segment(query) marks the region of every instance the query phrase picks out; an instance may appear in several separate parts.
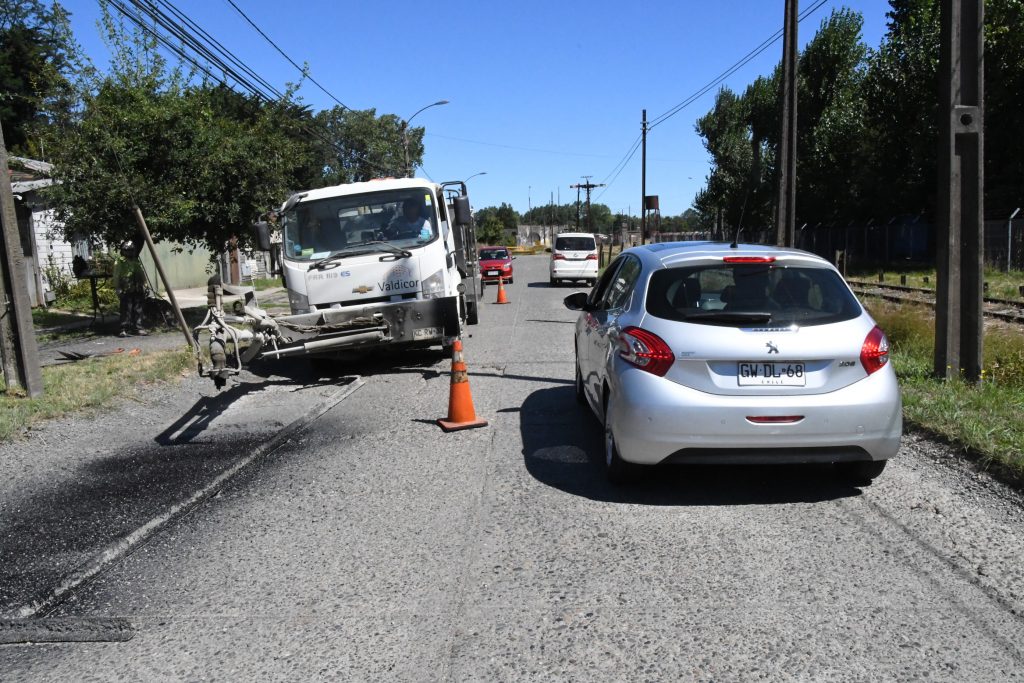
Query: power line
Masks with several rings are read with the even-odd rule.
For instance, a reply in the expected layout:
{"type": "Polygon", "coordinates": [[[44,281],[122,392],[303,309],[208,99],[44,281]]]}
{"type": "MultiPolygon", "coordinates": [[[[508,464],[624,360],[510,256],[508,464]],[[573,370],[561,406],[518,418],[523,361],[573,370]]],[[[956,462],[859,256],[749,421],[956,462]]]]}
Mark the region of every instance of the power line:
{"type": "MultiPolygon", "coordinates": [[[[173,17],[149,0],[104,0],[140,29],[149,34],[161,45],[211,79],[225,83],[229,79],[254,96],[268,103],[276,101],[298,106],[223,45],[183,12],[167,0],[156,0],[167,9],[173,17]],[[211,67],[223,73],[220,79],[197,59],[205,62],[211,67]],[[188,49],[196,55],[189,54],[188,49]]],[[[339,154],[348,156],[349,151],[339,145],[328,137],[326,129],[319,131],[307,123],[323,128],[312,120],[308,121],[296,120],[301,130],[336,150],[339,154]]],[[[358,160],[377,171],[392,170],[382,164],[371,161],[365,156],[356,156],[358,160]]]]}
{"type": "MultiPolygon", "coordinates": [[[[727,78],[765,51],[782,36],[784,30],[780,29],[771,36],[745,55],[728,69],[696,92],[654,119],[648,126],[649,131],[675,115],[721,83],[727,78]]],[[[817,0],[811,7],[800,13],[798,22],[806,18],[826,4],[829,0],[817,0]]]]}
{"type": "Polygon", "coordinates": [[[610,188],[614,183],[622,172],[628,165],[639,149],[641,141],[639,135],[638,137],[624,159],[620,163],[618,169],[611,178],[610,180],[605,179],[605,186],[595,198],[595,200],[599,200],[610,188]]]}
{"type": "Polygon", "coordinates": [[[339,100],[339,99],[313,78],[306,68],[301,67],[289,56],[258,26],[241,10],[233,0],[226,0],[242,17],[251,27],[255,30],[280,54],[306,78],[315,85],[345,110],[350,110],[350,108],[339,100]]]}

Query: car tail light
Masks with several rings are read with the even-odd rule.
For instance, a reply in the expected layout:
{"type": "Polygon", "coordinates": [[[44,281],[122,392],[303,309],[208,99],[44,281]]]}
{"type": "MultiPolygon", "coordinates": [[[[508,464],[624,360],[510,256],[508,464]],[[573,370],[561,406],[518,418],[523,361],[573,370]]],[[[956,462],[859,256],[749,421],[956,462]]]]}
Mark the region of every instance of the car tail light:
{"type": "Polygon", "coordinates": [[[566,258],[564,254],[559,253],[555,253],[551,256],[553,260],[565,260],[566,258]]]}
{"type": "Polygon", "coordinates": [[[618,341],[620,347],[619,354],[622,359],[634,366],[658,376],[664,376],[671,367],[674,360],[674,354],[670,347],[658,336],[640,328],[631,326],[620,331],[618,341]]]}
{"type": "Polygon", "coordinates": [[[598,258],[597,254],[590,254],[586,256],[586,260],[598,260],[598,258]]]}
{"type": "Polygon", "coordinates": [[[725,263],[773,263],[777,259],[774,257],[737,256],[730,256],[722,258],[725,263]]]}
{"type": "Polygon", "coordinates": [[[860,359],[861,363],[868,375],[872,374],[886,365],[889,359],[889,346],[888,341],[884,333],[879,326],[875,326],[870,332],[864,340],[860,354],[860,359]]]}

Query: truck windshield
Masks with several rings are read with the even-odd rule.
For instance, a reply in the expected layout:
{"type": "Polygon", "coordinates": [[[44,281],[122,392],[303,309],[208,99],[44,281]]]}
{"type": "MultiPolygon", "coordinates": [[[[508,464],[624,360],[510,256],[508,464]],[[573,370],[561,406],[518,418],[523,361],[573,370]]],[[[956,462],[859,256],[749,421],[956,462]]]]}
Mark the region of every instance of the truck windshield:
{"type": "Polygon", "coordinates": [[[412,249],[431,242],[438,237],[437,216],[432,192],[425,187],[337,197],[300,203],[282,216],[284,254],[287,258],[304,261],[316,261],[336,252],[372,242],[384,242],[400,249],[412,249]]]}

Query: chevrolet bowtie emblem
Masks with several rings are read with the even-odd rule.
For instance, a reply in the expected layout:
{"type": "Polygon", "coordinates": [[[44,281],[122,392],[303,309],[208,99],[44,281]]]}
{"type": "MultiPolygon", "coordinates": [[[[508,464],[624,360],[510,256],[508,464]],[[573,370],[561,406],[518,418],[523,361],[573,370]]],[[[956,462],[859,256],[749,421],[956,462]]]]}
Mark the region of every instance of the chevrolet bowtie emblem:
{"type": "Polygon", "coordinates": [[[771,342],[766,342],[766,346],[768,349],[768,354],[778,354],[779,352],[778,348],[771,342]]]}
{"type": "Polygon", "coordinates": [[[364,294],[373,291],[372,287],[367,286],[362,286],[356,287],[352,289],[352,293],[364,294]]]}

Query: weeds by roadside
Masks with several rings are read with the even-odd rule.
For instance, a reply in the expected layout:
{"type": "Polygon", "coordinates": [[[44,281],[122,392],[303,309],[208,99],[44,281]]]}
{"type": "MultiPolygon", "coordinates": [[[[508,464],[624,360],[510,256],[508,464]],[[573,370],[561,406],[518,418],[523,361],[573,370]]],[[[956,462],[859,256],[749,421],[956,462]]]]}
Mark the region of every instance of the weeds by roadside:
{"type": "Polygon", "coordinates": [[[183,371],[191,366],[192,356],[187,349],[149,353],[133,356],[122,354],[43,368],[44,392],[42,396],[31,399],[15,396],[0,390],[0,442],[16,438],[37,422],[84,410],[98,410],[109,405],[119,398],[132,397],[145,388],[180,377],[183,371]]]}
{"type": "MultiPolygon", "coordinates": [[[[984,270],[983,280],[990,284],[986,293],[988,297],[1016,300],[1020,299],[1019,286],[1024,284],[1024,271],[1012,271],[1008,273],[1002,270],[988,266],[984,270]]],[[[935,269],[887,269],[883,271],[885,284],[899,284],[901,275],[906,276],[906,285],[910,287],[935,289],[937,279],[935,269]]],[[[847,276],[852,279],[876,281],[880,269],[859,269],[855,271],[851,270],[847,276]]]]}
{"type": "Polygon", "coordinates": [[[979,453],[985,465],[1002,468],[1013,477],[1024,482],[1024,423],[1019,419],[1024,412],[1024,332],[1013,328],[991,328],[986,330],[984,342],[983,380],[978,386],[961,380],[947,381],[933,377],[934,316],[929,308],[910,305],[901,306],[876,300],[867,300],[866,304],[872,315],[889,336],[892,352],[892,361],[901,385],[905,420],[979,453]]]}

